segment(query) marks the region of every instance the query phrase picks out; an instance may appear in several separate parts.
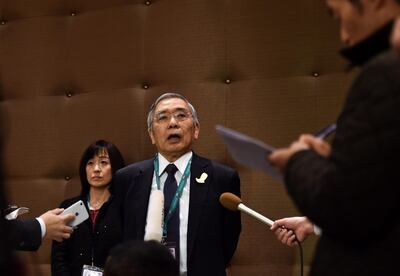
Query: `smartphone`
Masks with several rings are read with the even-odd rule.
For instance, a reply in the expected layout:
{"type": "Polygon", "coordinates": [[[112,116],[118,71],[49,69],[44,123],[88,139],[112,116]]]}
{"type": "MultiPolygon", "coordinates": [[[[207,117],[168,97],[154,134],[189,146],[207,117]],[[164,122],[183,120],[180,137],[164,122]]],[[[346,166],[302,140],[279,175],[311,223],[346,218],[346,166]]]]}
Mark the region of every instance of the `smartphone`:
{"type": "Polygon", "coordinates": [[[75,215],[75,219],[66,224],[73,227],[79,226],[77,225],[81,224],[84,221],[89,218],[89,215],[86,208],[83,203],[82,200],[79,200],[79,201],[73,204],[63,211],[62,214],[73,214],[75,215]]]}

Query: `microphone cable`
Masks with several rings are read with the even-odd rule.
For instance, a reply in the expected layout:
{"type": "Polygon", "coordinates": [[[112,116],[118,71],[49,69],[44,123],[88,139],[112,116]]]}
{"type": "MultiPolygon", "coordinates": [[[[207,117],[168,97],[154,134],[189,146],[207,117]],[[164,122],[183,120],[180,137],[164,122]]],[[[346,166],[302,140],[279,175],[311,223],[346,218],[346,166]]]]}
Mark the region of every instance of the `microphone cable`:
{"type": "Polygon", "coordinates": [[[300,259],[300,275],[303,276],[303,273],[304,269],[303,271],[304,266],[303,257],[303,250],[302,246],[300,242],[295,235],[295,239],[297,243],[299,249],[300,259]]]}

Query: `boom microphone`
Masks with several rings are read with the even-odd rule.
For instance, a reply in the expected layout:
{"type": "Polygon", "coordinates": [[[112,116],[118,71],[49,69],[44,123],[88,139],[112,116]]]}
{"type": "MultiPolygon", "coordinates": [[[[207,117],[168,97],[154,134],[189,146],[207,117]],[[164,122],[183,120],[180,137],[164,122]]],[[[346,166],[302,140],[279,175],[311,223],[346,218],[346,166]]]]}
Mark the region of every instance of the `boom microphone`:
{"type": "Polygon", "coordinates": [[[243,212],[264,223],[270,226],[274,223],[274,221],[245,206],[240,198],[234,194],[227,192],[226,192],[222,194],[221,195],[219,199],[220,203],[226,208],[233,211],[237,211],[238,210],[243,212]]]}

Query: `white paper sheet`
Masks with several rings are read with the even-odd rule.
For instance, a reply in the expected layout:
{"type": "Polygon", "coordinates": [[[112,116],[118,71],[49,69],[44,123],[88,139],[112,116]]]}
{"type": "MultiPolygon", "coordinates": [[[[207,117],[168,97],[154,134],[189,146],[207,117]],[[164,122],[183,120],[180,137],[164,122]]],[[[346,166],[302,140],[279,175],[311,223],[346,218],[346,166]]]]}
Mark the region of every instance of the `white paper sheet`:
{"type": "Polygon", "coordinates": [[[234,160],[239,163],[247,167],[265,172],[274,178],[280,181],[283,181],[283,177],[281,173],[267,160],[267,156],[271,154],[275,149],[275,148],[261,141],[245,135],[241,133],[217,124],[216,129],[217,133],[221,136],[229,152],[234,160]]]}

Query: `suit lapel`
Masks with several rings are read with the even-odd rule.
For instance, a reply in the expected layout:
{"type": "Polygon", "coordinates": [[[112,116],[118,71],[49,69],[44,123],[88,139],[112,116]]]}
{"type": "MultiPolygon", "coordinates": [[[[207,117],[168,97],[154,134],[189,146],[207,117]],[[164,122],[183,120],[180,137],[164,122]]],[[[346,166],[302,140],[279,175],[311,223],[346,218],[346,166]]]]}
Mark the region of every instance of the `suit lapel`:
{"type": "Polygon", "coordinates": [[[189,216],[188,221],[187,246],[187,260],[191,259],[190,258],[196,236],[198,227],[202,213],[202,207],[205,200],[211,182],[212,176],[210,161],[193,154],[193,159],[191,167],[190,184],[189,216]],[[207,173],[207,177],[203,183],[199,183],[195,178],[199,179],[203,173],[207,173]]]}

